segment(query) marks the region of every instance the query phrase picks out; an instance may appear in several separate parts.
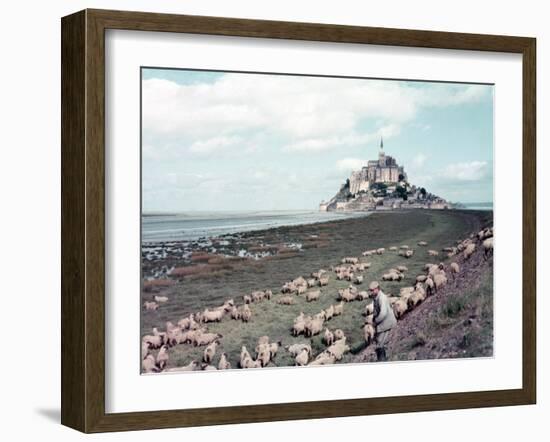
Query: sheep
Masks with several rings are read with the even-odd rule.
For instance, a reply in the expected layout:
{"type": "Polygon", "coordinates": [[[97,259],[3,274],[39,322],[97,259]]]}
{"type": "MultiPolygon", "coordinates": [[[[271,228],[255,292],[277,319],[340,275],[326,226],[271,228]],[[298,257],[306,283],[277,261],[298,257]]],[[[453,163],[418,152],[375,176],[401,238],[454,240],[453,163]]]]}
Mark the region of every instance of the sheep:
{"type": "Polygon", "coordinates": [[[240,320],[241,318],[241,312],[238,307],[233,306],[231,311],[230,314],[231,318],[234,320],[240,320]]]}
{"type": "Polygon", "coordinates": [[[307,349],[303,349],[296,355],[295,360],[295,365],[298,366],[303,366],[307,365],[309,358],[309,353],[307,349]]]}
{"type": "Polygon", "coordinates": [[[243,345],[241,348],[240,357],[240,364],[241,368],[245,368],[245,362],[247,359],[252,360],[251,356],[246,347],[246,346],[243,345]]]}
{"type": "Polygon", "coordinates": [[[460,268],[457,262],[452,262],[449,267],[450,273],[453,277],[453,281],[454,280],[460,271],[460,268]]]}
{"type": "Polygon", "coordinates": [[[418,246],[426,246],[429,244],[425,241],[420,241],[416,244],[418,244],[418,246]]]}
{"type": "Polygon", "coordinates": [[[355,300],[356,298],[356,294],[348,289],[340,289],[339,292],[339,300],[347,302],[351,302],[355,300]]]}
{"type": "Polygon", "coordinates": [[[252,303],[252,299],[249,295],[245,295],[244,294],[243,299],[244,304],[248,304],[252,303]]]}
{"type": "Polygon", "coordinates": [[[308,364],[309,366],[326,365],[334,364],[336,360],[335,356],[325,351],[320,354],[316,357],[314,361],[313,361],[308,364]]]}
{"type": "Polygon", "coordinates": [[[422,283],[426,281],[427,277],[427,275],[418,275],[416,278],[416,282],[420,282],[422,283]]]}
{"type": "Polygon", "coordinates": [[[318,334],[322,331],[323,325],[324,322],[322,318],[315,318],[310,321],[306,323],[304,334],[309,337],[314,336],[318,334]]]}
{"type": "Polygon", "coordinates": [[[426,291],[426,293],[429,297],[432,293],[433,294],[435,287],[434,280],[431,278],[433,277],[428,277],[425,281],[426,291]]]}
{"type": "Polygon", "coordinates": [[[171,329],[167,332],[166,340],[167,344],[171,346],[174,346],[183,342],[183,333],[181,328],[180,327],[176,327],[171,329]]]}
{"type": "Polygon", "coordinates": [[[339,316],[343,314],[343,309],[344,305],[343,301],[338,304],[334,306],[334,316],[339,316]]]}
{"type": "Polygon", "coordinates": [[[364,277],[361,275],[357,275],[354,280],[354,283],[358,285],[363,283],[364,277]]]}
{"type": "Polygon", "coordinates": [[[162,370],[165,366],[166,368],[166,362],[167,364],[169,358],[168,351],[168,346],[164,345],[163,345],[157,354],[157,367],[162,370]]]}
{"type": "Polygon", "coordinates": [[[293,305],[295,302],[293,297],[287,295],[282,297],[277,300],[277,303],[281,305],[293,305]]]}
{"type": "Polygon", "coordinates": [[[219,308],[222,308],[226,313],[231,311],[235,304],[233,299],[228,299],[230,300],[226,300],[222,306],[219,308]]]}
{"type": "Polygon", "coordinates": [[[143,359],[149,352],[149,348],[150,348],[148,343],[142,341],[141,351],[141,355],[143,359]]]}
{"type": "Polygon", "coordinates": [[[214,310],[209,310],[207,307],[202,314],[200,323],[201,322],[205,323],[210,322],[220,322],[223,317],[225,312],[222,308],[214,310]]]}
{"type": "Polygon", "coordinates": [[[191,322],[190,317],[187,317],[180,319],[177,324],[182,330],[186,330],[189,329],[191,322]]]}
{"type": "Polygon", "coordinates": [[[217,368],[211,365],[207,364],[202,364],[201,366],[201,370],[204,371],[217,371],[217,368]]]}
{"type": "Polygon", "coordinates": [[[329,280],[329,276],[327,275],[325,276],[321,276],[319,279],[319,286],[324,286],[328,285],[329,280]]]}
{"type": "Polygon", "coordinates": [[[195,333],[194,340],[193,342],[194,346],[198,346],[207,345],[222,338],[223,337],[221,334],[217,333],[211,333],[202,332],[198,333],[195,333]]]}
{"type": "Polygon", "coordinates": [[[344,354],[349,351],[350,351],[350,347],[346,344],[346,338],[344,337],[340,339],[335,341],[331,346],[327,348],[326,352],[332,355],[338,361],[342,359],[344,354]]]}
{"type": "Polygon", "coordinates": [[[308,353],[310,355],[312,354],[312,350],[311,345],[303,343],[297,343],[287,347],[288,352],[293,356],[297,356],[301,351],[305,349],[308,353]]]}
{"type": "MultiPolygon", "coordinates": [[[[266,335],[259,337],[258,340],[257,345],[259,346],[264,344],[268,344],[269,342],[269,337],[266,335]]],[[[257,352],[258,352],[257,348],[256,351],[257,352]]]]}
{"type": "Polygon", "coordinates": [[[344,333],[341,329],[337,329],[333,332],[335,340],[339,340],[345,337],[344,333]]]}
{"type": "Polygon", "coordinates": [[[404,273],[408,271],[408,268],[406,266],[400,265],[396,267],[399,272],[404,273]]]}
{"type": "Polygon", "coordinates": [[[246,304],[244,305],[243,306],[241,312],[241,320],[244,322],[249,322],[251,318],[252,314],[252,313],[248,305],[246,304]]]}
{"type": "Polygon", "coordinates": [[[327,346],[329,346],[333,344],[334,342],[334,334],[327,328],[325,328],[324,338],[323,339],[327,346]]]}
{"type": "Polygon", "coordinates": [[[159,372],[159,370],[157,366],[156,367],[156,362],[154,357],[152,354],[148,354],[143,358],[142,363],[142,371],[145,373],[159,372]]]}
{"type": "Polygon", "coordinates": [[[476,245],[472,243],[470,243],[466,245],[466,246],[463,253],[463,256],[465,260],[470,258],[470,257],[474,252],[476,248],[476,245]]]}
{"type": "Polygon", "coordinates": [[[307,285],[301,285],[297,287],[297,294],[300,295],[306,293],[307,289],[307,285]]]}
{"type": "Polygon", "coordinates": [[[294,325],[293,323],[292,334],[293,336],[297,336],[302,333],[305,333],[306,326],[306,322],[308,322],[304,319],[299,319],[301,320],[295,320],[294,325]]]}
{"type": "Polygon", "coordinates": [[[156,335],[158,336],[150,335],[146,335],[142,337],[142,343],[146,343],[147,344],[149,348],[156,349],[161,347],[164,343],[164,339],[163,335],[156,335]]]}
{"type": "Polygon", "coordinates": [[[253,291],[251,295],[253,302],[257,302],[262,301],[265,297],[265,293],[262,291],[253,291]]]}
{"type": "Polygon", "coordinates": [[[193,371],[197,370],[200,366],[198,362],[194,361],[191,361],[188,365],[179,367],[178,367],[169,368],[163,371],[167,372],[178,372],[193,371]]]}
{"type": "Polygon", "coordinates": [[[260,367],[264,367],[268,365],[271,359],[271,356],[270,347],[268,343],[264,343],[266,344],[262,344],[257,347],[257,361],[260,361],[260,367]]]}
{"type": "Polygon", "coordinates": [[[271,299],[273,295],[272,291],[270,290],[264,290],[264,295],[265,299],[270,300],[271,300],[271,299]]]}
{"type": "Polygon", "coordinates": [[[399,249],[395,246],[391,246],[390,248],[389,246],[389,251],[396,251],[399,249]]]}
{"type": "Polygon", "coordinates": [[[218,345],[217,341],[214,341],[207,346],[203,352],[203,362],[207,363],[207,364],[211,362],[213,359],[215,355],[217,346],[218,345]]]}
{"type": "Polygon", "coordinates": [[[427,252],[429,256],[438,256],[439,254],[439,252],[435,250],[428,250],[428,252],[427,252]]]}
{"type": "Polygon", "coordinates": [[[362,254],[362,256],[367,257],[365,256],[370,256],[374,253],[370,250],[366,251],[365,250],[362,254]]]}
{"type": "Polygon", "coordinates": [[[374,312],[374,303],[371,302],[365,306],[365,310],[364,315],[367,316],[372,315],[374,312]]]}
{"type": "Polygon", "coordinates": [[[398,281],[402,279],[403,279],[403,275],[399,273],[393,272],[388,272],[390,273],[383,274],[382,279],[384,281],[398,281]]]}
{"type": "Polygon", "coordinates": [[[341,262],[344,264],[357,264],[359,261],[359,259],[355,257],[344,257],[341,262]]]}
{"type": "Polygon", "coordinates": [[[168,297],[164,296],[160,296],[156,295],[155,297],[154,295],[154,300],[158,303],[164,303],[168,301],[169,299],[168,297]]]}
{"type": "Polygon", "coordinates": [[[442,287],[447,284],[447,279],[445,275],[440,273],[441,274],[438,274],[434,275],[433,280],[434,281],[435,291],[439,290],[442,287]]]}
{"type": "Polygon", "coordinates": [[[367,291],[360,291],[356,294],[355,298],[362,301],[363,300],[368,299],[369,296],[367,291]]]}
{"type": "Polygon", "coordinates": [[[402,296],[408,293],[412,293],[414,291],[414,287],[410,286],[406,286],[408,287],[404,287],[400,288],[400,296],[402,296]]]}
{"type": "Polygon", "coordinates": [[[147,301],[144,304],[144,308],[148,311],[154,311],[158,310],[159,306],[159,304],[155,302],[151,302],[147,301]]]}
{"type": "Polygon", "coordinates": [[[491,255],[493,251],[493,237],[491,237],[486,239],[485,239],[482,244],[483,245],[484,253],[484,258],[487,259],[487,257],[491,255]]]}
{"type": "Polygon", "coordinates": [[[315,291],[311,291],[306,294],[306,301],[309,302],[317,300],[320,298],[321,292],[320,290],[313,290],[315,291]]]}
{"type": "Polygon", "coordinates": [[[312,278],[307,280],[307,287],[310,288],[315,286],[316,284],[317,286],[317,280],[314,278],[312,278]]]}
{"type": "Polygon", "coordinates": [[[280,346],[282,345],[282,341],[280,340],[276,342],[269,343],[269,346],[270,358],[273,360],[277,354],[280,346]]]}
{"type": "Polygon", "coordinates": [[[408,299],[407,304],[409,308],[413,308],[415,307],[425,299],[425,295],[424,293],[419,291],[414,291],[408,299]]]}
{"type": "Polygon", "coordinates": [[[406,249],[404,257],[408,259],[412,257],[414,253],[414,250],[407,250],[406,249]]]}
{"type": "Polygon", "coordinates": [[[408,304],[406,300],[400,299],[393,304],[393,308],[394,314],[397,319],[399,319],[407,312],[408,308],[408,304]]]}
{"type": "Polygon", "coordinates": [[[334,307],[335,306],[331,305],[329,307],[324,310],[325,316],[325,320],[331,320],[334,315],[334,307]]]}
{"type": "Polygon", "coordinates": [[[373,325],[371,324],[365,324],[363,328],[364,336],[365,341],[367,346],[374,340],[375,333],[375,329],[373,325]]]}
{"type": "Polygon", "coordinates": [[[400,248],[401,250],[405,250],[409,249],[409,246],[407,245],[401,245],[400,248]]]}
{"type": "Polygon", "coordinates": [[[378,248],[376,251],[376,252],[378,255],[382,255],[385,251],[385,248],[378,248]]]}
{"type": "Polygon", "coordinates": [[[218,370],[224,370],[231,369],[231,364],[227,359],[227,355],[224,351],[221,356],[219,360],[218,366],[218,370]]]}

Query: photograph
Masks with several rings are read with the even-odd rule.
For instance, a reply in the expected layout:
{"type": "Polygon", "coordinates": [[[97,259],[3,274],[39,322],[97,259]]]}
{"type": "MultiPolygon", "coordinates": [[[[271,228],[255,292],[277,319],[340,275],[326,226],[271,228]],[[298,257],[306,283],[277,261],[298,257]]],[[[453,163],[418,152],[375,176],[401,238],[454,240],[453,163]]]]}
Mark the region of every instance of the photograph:
{"type": "Polygon", "coordinates": [[[301,368],[315,366],[493,357],[493,304],[494,84],[256,72],[222,71],[142,66],[141,71],[141,211],[140,374],[151,374],[211,370],[301,368]]]}

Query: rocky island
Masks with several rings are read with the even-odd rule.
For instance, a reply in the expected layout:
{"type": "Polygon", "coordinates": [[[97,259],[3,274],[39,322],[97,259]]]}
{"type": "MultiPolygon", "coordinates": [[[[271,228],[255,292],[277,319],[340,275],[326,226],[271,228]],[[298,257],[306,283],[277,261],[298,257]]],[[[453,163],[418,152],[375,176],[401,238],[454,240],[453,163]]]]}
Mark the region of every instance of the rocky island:
{"type": "Polygon", "coordinates": [[[383,142],[381,138],[379,155],[377,160],[370,160],[359,171],[352,171],[351,175],[330,200],[321,202],[319,206],[319,211],[362,211],[385,210],[416,209],[449,209],[453,206],[444,199],[427,191],[424,187],[417,187],[409,182],[404,167],[399,165],[394,157],[385,154],[383,142]]]}

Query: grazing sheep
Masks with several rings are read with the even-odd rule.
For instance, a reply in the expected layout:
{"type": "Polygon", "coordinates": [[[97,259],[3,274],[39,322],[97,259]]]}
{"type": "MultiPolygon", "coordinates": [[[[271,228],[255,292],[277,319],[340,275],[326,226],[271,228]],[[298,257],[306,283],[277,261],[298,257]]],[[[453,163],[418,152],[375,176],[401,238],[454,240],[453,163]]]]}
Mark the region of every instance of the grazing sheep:
{"type": "Polygon", "coordinates": [[[466,246],[463,253],[463,256],[465,260],[470,258],[470,257],[474,252],[476,248],[476,245],[472,243],[470,243],[466,245],[466,246]]]}
{"type": "Polygon", "coordinates": [[[191,321],[190,317],[187,317],[180,319],[177,324],[182,330],[186,330],[190,328],[191,321]]]}
{"type": "Polygon", "coordinates": [[[365,341],[367,346],[372,342],[373,342],[375,334],[375,329],[373,325],[371,324],[365,324],[363,328],[364,336],[365,341]]]}
{"type": "Polygon", "coordinates": [[[438,256],[439,254],[439,252],[435,250],[428,250],[428,255],[431,256],[438,256]]]}
{"type": "Polygon", "coordinates": [[[277,300],[277,303],[283,305],[292,305],[295,303],[294,298],[290,297],[292,296],[285,295],[277,300]]]}
{"type": "Polygon", "coordinates": [[[344,305],[343,301],[338,304],[334,306],[334,316],[338,316],[343,314],[343,309],[344,305]]]}
{"type": "Polygon", "coordinates": [[[219,344],[215,341],[214,341],[206,347],[203,353],[203,362],[207,363],[208,364],[212,361],[215,355],[217,346],[219,344]]]}
{"type": "Polygon", "coordinates": [[[169,359],[168,348],[165,344],[160,349],[157,355],[156,360],[156,364],[159,368],[161,370],[165,368],[167,363],[169,359]]]}
{"type": "Polygon", "coordinates": [[[445,275],[441,273],[439,274],[434,275],[433,279],[434,283],[435,291],[439,290],[442,287],[447,284],[447,279],[445,275]]]}
{"type": "Polygon", "coordinates": [[[160,348],[164,343],[164,339],[163,335],[156,335],[158,336],[150,335],[146,335],[142,337],[142,343],[146,343],[147,344],[149,348],[154,349],[160,348]]]}
{"type": "Polygon", "coordinates": [[[346,339],[345,337],[343,338],[335,341],[331,346],[327,348],[326,352],[332,355],[337,361],[341,360],[346,352],[350,351],[350,347],[346,344],[346,339]]]}
{"type": "Polygon", "coordinates": [[[372,303],[367,304],[365,307],[364,315],[367,316],[372,315],[374,312],[374,303],[370,302],[372,303]]]}
{"type": "Polygon", "coordinates": [[[420,282],[422,283],[426,281],[427,277],[427,275],[418,275],[416,278],[416,282],[420,282]]]}
{"type": "Polygon", "coordinates": [[[493,237],[491,237],[486,239],[485,239],[482,244],[483,245],[484,253],[484,257],[485,259],[493,253],[493,237]]]}
{"type": "Polygon", "coordinates": [[[217,333],[211,333],[201,332],[202,331],[198,330],[195,332],[193,344],[197,346],[207,345],[222,338],[223,337],[221,334],[217,333]]]}
{"type": "Polygon", "coordinates": [[[297,287],[297,294],[300,295],[306,293],[307,289],[307,285],[301,285],[297,287]]]}
{"type": "Polygon", "coordinates": [[[344,338],[345,337],[344,333],[341,329],[337,329],[333,332],[335,340],[340,340],[344,338]]]}
{"type": "Polygon", "coordinates": [[[340,289],[339,292],[339,297],[338,299],[345,302],[351,302],[355,300],[356,298],[356,293],[355,293],[348,289],[340,289]]]}
{"type": "Polygon", "coordinates": [[[416,244],[418,244],[418,246],[426,246],[429,244],[425,241],[420,241],[416,244]]]}
{"type": "Polygon", "coordinates": [[[367,324],[373,324],[374,326],[374,314],[368,314],[370,315],[366,315],[364,323],[367,324]]]}
{"type": "Polygon", "coordinates": [[[272,291],[270,290],[264,290],[264,295],[265,299],[270,300],[271,300],[271,299],[273,295],[272,291]]]}
{"type": "Polygon", "coordinates": [[[450,273],[453,277],[454,280],[460,271],[460,268],[457,262],[452,262],[449,267],[450,273]]]}
{"type": "Polygon", "coordinates": [[[243,306],[241,312],[241,320],[244,322],[249,322],[251,318],[252,314],[252,313],[248,305],[246,304],[244,305],[243,306]]]}
{"type": "Polygon", "coordinates": [[[429,296],[433,294],[435,289],[435,285],[433,279],[434,278],[430,276],[424,281],[426,293],[429,296]]]}
{"type": "Polygon", "coordinates": [[[314,361],[313,361],[308,364],[309,366],[326,365],[330,365],[335,363],[336,359],[334,355],[329,353],[326,351],[321,353],[316,357],[314,361]]]}
{"type": "Polygon", "coordinates": [[[220,322],[223,317],[225,312],[223,308],[218,309],[214,310],[209,310],[207,307],[202,314],[200,323],[201,322],[205,323],[210,322],[220,322]]]}
{"type": "Polygon", "coordinates": [[[165,370],[165,372],[177,372],[194,371],[196,370],[200,367],[199,363],[195,361],[191,361],[188,365],[179,367],[175,367],[171,368],[165,370]]]}
{"type": "Polygon", "coordinates": [[[154,299],[158,304],[167,302],[169,298],[165,296],[160,296],[156,295],[155,297],[154,295],[154,299]]]}
{"type": "Polygon", "coordinates": [[[313,278],[307,280],[307,287],[310,288],[315,286],[316,284],[317,286],[317,280],[313,278]]]}
{"type": "Polygon", "coordinates": [[[320,290],[313,290],[315,291],[311,291],[306,294],[306,301],[309,302],[317,300],[320,298],[321,292],[320,290]]]}
{"type": "Polygon", "coordinates": [[[141,355],[143,359],[149,352],[149,348],[150,348],[148,343],[142,341],[141,351],[141,355]]]}
{"type": "Polygon", "coordinates": [[[252,303],[252,299],[249,295],[245,295],[244,294],[243,299],[244,304],[248,304],[252,303]]]}
{"type": "Polygon", "coordinates": [[[327,275],[325,276],[321,276],[319,279],[319,286],[324,286],[328,285],[329,280],[329,276],[327,275]]]}
{"type": "Polygon", "coordinates": [[[407,300],[401,299],[400,299],[393,304],[393,308],[394,314],[397,319],[399,319],[406,313],[408,309],[408,305],[407,300]]]}
{"type": "Polygon", "coordinates": [[[183,342],[183,332],[181,328],[180,327],[176,327],[171,329],[165,334],[167,335],[165,341],[166,339],[167,344],[171,346],[174,346],[183,342]]]}
{"type": "Polygon", "coordinates": [[[404,257],[408,259],[411,258],[414,254],[414,250],[406,250],[405,253],[404,257]]]}
{"type": "Polygon", "coordinates": [[[262,301],[265,297],[265,293],[262,291],[255,291],[254,293],[253,291],[251,295],[253,302],[258,302],[262,301]]]}
{"type": "Polygon", "coordinates": [[[295,358],[295,365],[298,366],[303,366],[307,365],[309,358],[309,353],[306,349],[302,349],[295,358]]]}
{"type": "Polygon", "coordinates": [[[357,264],[359,261],[359,259],[355,257],[344,257],[341,262],[344,264],[357,264]]]}
{"type": "Polygon", "coordinates": [[[370,256],[374,253],[373,252],[372,250],[367,250],[369,251],[364,251],[362,254],[362,256],[370,256]]]}
{"type": "Polygon", "coordinates": [[[158,309],[159,308],[159,304],[155,302],[151,302],[147,301],[144,304],[144,308],[148,311],[154,311],[158,309]]]}
{"type": "Polygon", "coordinates": [[[399,249],[395,246],[391,246],[390,248],[389,246],[389,251],[396,251],[399,249]]]}
{"type": "Polygon", "coordinates": [[[305,333],[307,320],[303,319],[299,319],[301,320],[295,320],[293,326],[292,330],[292,334],[293,336],[297,336],[300,334],[305,333]]]}
{"type": "Polygon", "coordinates": [[[266,367],[269,363],[271,359],[271,356],[270,347],[268,343],[264,343],[266,344],[262,344],[257,347],[257,358],[256,360],[260,362],[260,366],[262,367],[266,367]]]}
{"type": "Polygon", "coordinates": [[[409,308],[411,309],[415,307],[425,299],[425,294],[421,293],[423,292],[416,291],[411,294],[411,295],[408,299],[407,303],[409,308]]]}
{"type": "Polygon", "coordinates": [[[406,286],[408,287],[404,287],[400,288],[400,296],[402,296],[408,293],[412,293],[414,291],[414,287],[410,286],[406,286]]]}
{"type": "Polygon", "coordinates": [[[252,361],[250,354],[247,349],[246,346],[243,345],[241,348],[240,357],[240,364],[241,368],[245,368],[244,366],[246,365],[245,362],[247,359],[251,361],[252,361]]]}
{"type": "Polygon", "coordinates": [[[408,267],[401,265],[397,266],[396,268],[399,272],[404,273],[408,271],[408,267]]]}
{"type": "Polygon", "coordinates": [[[226,353],[222,353],[218,365],[218,370],[226,370],[231,368],[231,363],[227,360],[227,356],[226,353]]]}
{"type": "Polygon", "coordinates": [[[376,251],[376,252],[378,255],[382,255],[385,251],[385,248],[378,248],[376,251]]]}
{"type": "Polygon", "coordinates": [[[269,348],[270,356],[271,360],[273,360],[277,354],[280,346],[282,345],[282,341],[280,340],[276,342],[269,343],[269,348]]]}
{"type": "Polygon", "coordinates": [[[142,363],[142,371],[145,373],[159,372],[159,370],[157,366],[156,367],[156,362],[154,357],[152,354],[148,354],[143,358],[142,363]]]}
{"type": "Polygon", "coordinates": [[[241,318],[241,312],[237,307],[233,306],[230,314],[231,318],[235,320],[240,320],[241,318]]]}
{"type": "Polygon", "coordinates": [[[382,278],[383,281],[400,281],[404,276],[400,273],[394,272],[390,272],[383,275],[382,278]]]}
{"type": "Polygon", "coordinates": [[[293,356],[297,356],[302,350],[306,350],[310,356],[312,354],[312,350],[311,345],[302,343],[298,343],[292,345],[287,348],[288,352],[293,356]]]}
{"type": "Polygon", "coordinates": [[[207,364],[202,364],[201,369],[203,371],[217,371],[217,368],[211,365],[207,364]]]}
{"type": "Polygon", "coordinates": [[[409,246],[407,245],[402,245],[401,244],[400,249],[405,250],[409,249],[409,246]]]}
{"type": "Polygon", "coordinates": [[[235,304],[233,299],[229,299],[228,301],[227,299],[221,307],[226,313],[231,311],[235,304]]]}
{"type": "Polygon", "coordinates": [[[359,291],[356,295],[356,299],[361,301],[369,298],[368,292],[366,291],[359,291]]]}
{"type": "Polygon", "coordinates": [[[335,306],[331,305],[329,307],[324,310],[325,316],[325,320],[331,320],[334,315],[334,307],[335,306]]]}
{"type": "Polygon", "coordinates": [[[329,346],[333,344],[334,342],[334,334],[327,328],[325,328],[324,338],[323,338],[326,345],[329,346]]]}
{"type": "Polygon", "coordinates": [[[306,322],[305,331],[304,330],[304,335],[310,337],[314,336],[318,334],[322,331],[323,325],[324,322],[322,318],[315,318],[310,321],[306,322]]]}
{"type": "Polygon", "coordinates": [[[355,277],[353,282],[358,285],[363,283],[364,277],[361,275],[359,275],[355,277]]]}

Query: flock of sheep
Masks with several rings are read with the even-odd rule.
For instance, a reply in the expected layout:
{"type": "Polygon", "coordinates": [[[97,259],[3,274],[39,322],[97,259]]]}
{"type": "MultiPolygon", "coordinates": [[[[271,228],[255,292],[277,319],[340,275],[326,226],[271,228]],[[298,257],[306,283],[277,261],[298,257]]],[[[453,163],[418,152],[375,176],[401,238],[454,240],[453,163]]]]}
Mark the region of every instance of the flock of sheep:
{"type": "MultiPolygon", "coordinates": [[[[223,338],[221,334],[208,332],[208,323],[219,322],[226,318],[237,321],[250,322],[253,312],[249,305],[264,302],[272,302],[274,296],[271,290],[261,290],[242,296],[242,305],[236,305],[233,299],[226,300],[222,305],[191,314],[181,319],[175,324],[167,322],[163,331],[153,328],[152,333],[142,337],[142,369],[143,373],[206,370],[223,370],[233,368],[226,353],[222,353],[217,357],[218,347],[223,338]],[[204,346],[202,361],[191,361],[188,365],[168,368],[170,348],[179,345],[204,346]],[[151,350],[158,350],[156,357],[151,350]]],[[[337,280],[345,280],[350,282],[349,286],[338,290],[335,303],[313,315],[306,315],[301,311],[288,329],[293,337],[301,335],[309,339],[322,333],[322,341],[326,348],[315,356],[310,343],[297,343],[283,347],[294,360],[296,366],[333,364],[341,360],[350,349],[344,332],[340,329],[329,329],[328,322],[334,317],[343,315],[345,303],[368,299],[368,293],[357,288],[364,282],[364,274],[371,266],[371,262],[363,262],[357,257],[344,257],[339,265],[333,266],[330,270],[320,269],[306,278],[300,276],[283,284],[275,302],[282,306],[293,305],[298,296],[302,296],[308,302],[318,301],[329,282],[331,271],[337,280]]],[[[401,318],[420,304],[428,297],[435,294],[460,273],[459,261],[467,261],[480,246],[486,259],[493,253],[493,227],[488,227],[449,247],[443,248],[441,252],[453,261],[446,265],[429,263],[424,266],[424,272],[415,276],[412,285],[400,288],[399,296],[387,294],[397,319],[401,318]]],[[[275,363],[275,359],[282,346],[281,340],[271,342],[269,336],[261,336],[252,354],[243,344],[237,368],[262,368],[275,363]]],[[[363,315],[365,319],[362,326],[365,345],[369,345],[375,337],[373,302],[366,305],[363,315]]],[[[386,271],[380,278],[384,281],[401,281],[407,277],[408,268],[402,264],[386,271]]],[[[416,252],[407,245],[389,247],[387,250],[407,259],[416,252]]],[[[154,296],[154,300],[144,302],[144,310],[156,310],[161,303],[169,301],[166,296],[154,296]]],[[[363,252],[363,258],[386,253],[385,247],[363,252]]],[[[441,253],[435,250],[427,250],[426,255],[433,258],[441,253]]],[[[422,248],[428,245],[424,240],[416,244],[422,248]]]]}

